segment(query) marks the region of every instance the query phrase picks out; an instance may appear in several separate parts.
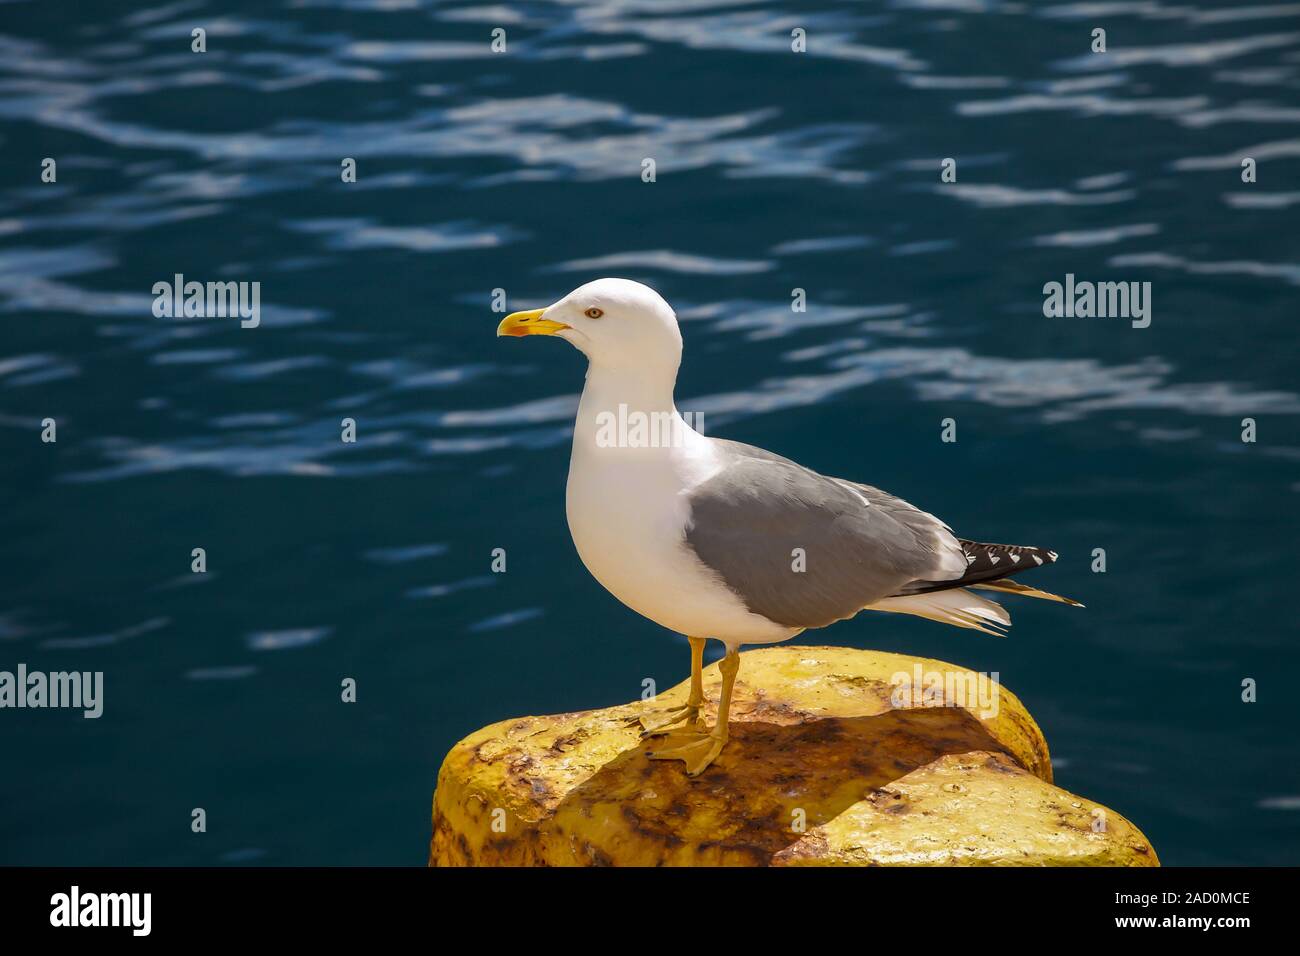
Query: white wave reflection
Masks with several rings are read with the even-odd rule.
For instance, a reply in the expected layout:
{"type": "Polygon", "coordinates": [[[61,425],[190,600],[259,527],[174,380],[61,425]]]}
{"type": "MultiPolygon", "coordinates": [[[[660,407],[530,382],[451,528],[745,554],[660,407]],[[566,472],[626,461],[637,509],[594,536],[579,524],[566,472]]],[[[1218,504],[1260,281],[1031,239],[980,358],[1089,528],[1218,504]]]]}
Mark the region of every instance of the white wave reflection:
{"type": "Polygon", "coordinates": [[[362,554],[365,559],[383,564],[402,564],[427,558],[441,556],[448,552],[448,546],[441,543],[429,543],[423,544],[370,549],[362,554]]]}
{"type": "Polygon", "coordinates": [[[0,359],[0,378],[6,388],[25,387],[75,377],[81,373],[81,367],[74,362],[53,355],[41,354],[15,356],[7,359],[0,359]]]}
{"type": "Polygon", "coordinates": [[[1137,196],[1136,190],[1120,190],[1080,193],[1058,188],[1031,189],[998,184],[972,184],[953,183],[931,187],[936,194],[952,196],[962,201],[986,208],[1008,208],[1020,206],[1082,206],[1111,204],[1131,200],[1137,196]]]}
{"type": "Polygon", "coordinates": [[[1239,209],[1285,209],[1300,203],[1300,192],[1253,192],[1249,193],[1234,193],[1226,194],[1222,197],[1224,202],[1231,207],[1239,209]]]}
{"type": "Polygon", "coordinates": [[[829,371],[767,380],[754,389],[691,398],[681,406],[731,420],[784,409],[818,404],[840,393],[891,380],[908,380],[922,400],[945,402],[960,399],[997,407],[1033,410],[1036,418],[1047,423],[1077,420],[1097,412],[1125,409],[1163,409],[1191,414],[1232,416],[1270,412],[1294,414],[1300,412],[1300,396],[1286,391],[1254,391],[1223,382],[1171,383],[1172,365],[1154,358],[1127,365],[1107,366],[1090,359],[1010,359],[976,355],[962,348],[894,348],[843,356],[829,363],[829,371]]]}
{"type": "Polygon", "coordinates": [[[1166,268],[1197,275],[1241,275],[1269,279],[1278,279],[1293,285],[1300,285],[1300,263],[1268,263],[1244,260],[1213,262],[1195,261],[1176,255],[1165,253],[1143,253],[1113,256],[1108,261],[1111,265],[1166,268]]]}
{"type": "Polygon", "coordinates": [[[1032,241],[1035,245],[1072,248],[1113,244],[1127,239],[1158,234],[1160,227],[1154,223],[1141,223],[1125,226],[1118,226],[1099,229],[1062,231],[1034,237],[1032,241]]]}
{"type": "Polygon", "coordinates": [[[736,260],[681,253],[664,249],[660,250],[632,251],[564,262],[552,267],[545,271],[564,272],[595,272],[614,269],[647,269],[681,274],[732,275],[752,274],[771,270],[775,264],[764,260],[736,260]]]}
{"type": "Polygon", "coordinates": [[[1206,97],[1120,99],[1098,95],[1060,94],[1023,94],[1001,99],[961,102],[955,108],[959,114],[967,116],[992,116],[1043,111],[1073,111],[1090,116],[1135,116],[1146,115],[1158,117],[1179,118],[1208,105],[1210,100],[1206,97]]]}
{"type": "Polygon", "coordinates": [[[1200,67],[1214,64],[1264,50],[1291,46],[1300,41],[1300,33],[1284,33],[1193,43],[1127,47],[1119,44],[1110,45],[1104,55],[1089,53],[1062,61],[1058,66],[1065,70],[1088,71],[1101,69],[1128,68],[1153,64],[1169,67],[1200,67]]]}
{"type": "Polygon", "coordinates": [[[1175,161],[1172,165],[1175,170],[1215,170],[1240,168],[1242,157],[1252,157],[1258,162],[1300,157],[1300,138],[1260,143],[1244,146],[1225,154],[1207,156],[1185,157],[1175,161]]]}
{"type": "Polygon", "coordinates": [[[504,613],[480,620],[470,625],[468,629],[471,633],[483,633],[496,631],[512,627],[530,621],[542,618],[545,614],[544,609],[533,607],[504,613]]]}
{"type": "Polygon", "coordinates": [[[250,649],[256,651],[271,651],[298,648],[318,643],[326,638],[333,630],[328,627],[319,627],[255,632],[247,635],[246,642],[250,649]]]}
{"type": "Polygon", "coordinates": [[[168,618],[153,618],[113,632],[79,637],[51,638],[39,642],[38,648],[51,650],[77,650],[109,646],[163,629],[173,622],[168,618]]]}
{"type": "Polygon", "coordinates": [[[366,219],[314,219],[287,223],[288,227],[302,232],[325,237],[325,245],[333,250],[394,248],[417,252],[445,252],[451,250],[493,248],[526,237],[521,231],[507,226],[487,226],[469,222],[454,222],[420,226],[383,226],[366,219]]]}

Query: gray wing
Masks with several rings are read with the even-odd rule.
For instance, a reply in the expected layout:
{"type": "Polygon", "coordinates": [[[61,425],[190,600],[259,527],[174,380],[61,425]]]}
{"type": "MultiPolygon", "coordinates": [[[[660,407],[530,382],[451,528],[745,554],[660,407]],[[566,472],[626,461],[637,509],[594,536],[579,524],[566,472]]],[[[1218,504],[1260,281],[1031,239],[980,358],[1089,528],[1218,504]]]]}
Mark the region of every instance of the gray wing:
{"type": "Polygon", "coordinates": [[[686,542],[703,563],[718,574],[752,611],[788,627],[820,627],[854,615],[869,603],[897,594],[911,582],[961,578],[968,561],[956,537],[941,521],[898,498],[869,486],[823,476],[777,455],[740,443],[715,439],[728,464],[688,495],[692,514],[685,533],[686,542]],[[802,549],[806,568],[797,571],[797,549],[802,549]]]}

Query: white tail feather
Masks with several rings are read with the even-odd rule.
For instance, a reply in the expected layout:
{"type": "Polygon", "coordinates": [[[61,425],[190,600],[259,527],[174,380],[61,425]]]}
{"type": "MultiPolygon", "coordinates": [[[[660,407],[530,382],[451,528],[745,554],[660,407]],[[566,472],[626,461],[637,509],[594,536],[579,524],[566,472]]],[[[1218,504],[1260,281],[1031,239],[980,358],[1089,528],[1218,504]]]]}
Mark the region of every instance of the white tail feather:
{"type": "Polygon", "coordinates": [[[1043,599],[1078,607],[1085,607],[1081,602],[1025,585],[1018,582],[1005,579],[999,580],[970,585],[970,587],[1016,594],[1023,596],[1043,599]]]}
{"type": "Polygon", "coordinates": [[[1010,615],[1002,606],[963,589],[950,589],[912,595],[886,598],[866,606],[864,610],[873,610],[914,615],[955,626],[973,629],[998,636],[1005,636],[1005,629],[1011,625],[1010,615]]]}

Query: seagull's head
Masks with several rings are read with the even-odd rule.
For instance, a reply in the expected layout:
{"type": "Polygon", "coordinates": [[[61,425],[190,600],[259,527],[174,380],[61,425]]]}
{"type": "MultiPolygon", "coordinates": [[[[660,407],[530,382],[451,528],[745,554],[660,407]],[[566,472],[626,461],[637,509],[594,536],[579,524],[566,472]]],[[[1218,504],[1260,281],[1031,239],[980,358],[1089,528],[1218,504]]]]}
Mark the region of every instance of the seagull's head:
{"type": "Polygon", "coordinates": [[[676,372],[682,353],[682,339],[675,314],[666,301],[650,287],[627,279],[603,278],[582,285],[547,308],[513,313],[504,318],[497,328],[497,336],[551,335],[565,339],[585,354],[593,366],[627,369],[653,369],[676,372]]]}

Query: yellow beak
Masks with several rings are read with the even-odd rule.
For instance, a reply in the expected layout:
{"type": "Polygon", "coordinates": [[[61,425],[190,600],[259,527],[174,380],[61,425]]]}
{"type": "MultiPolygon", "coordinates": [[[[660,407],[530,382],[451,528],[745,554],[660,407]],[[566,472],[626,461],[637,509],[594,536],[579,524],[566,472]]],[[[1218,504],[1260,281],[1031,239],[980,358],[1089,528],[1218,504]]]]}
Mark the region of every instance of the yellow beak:
{"type": "Polygon", "coordinates": [[[497,336],[553,335],[560,331],[571,327],[562,323],[542,318],[545,309],[537,309],[509,314],[502,320],[497,329],[497,336]]]}

